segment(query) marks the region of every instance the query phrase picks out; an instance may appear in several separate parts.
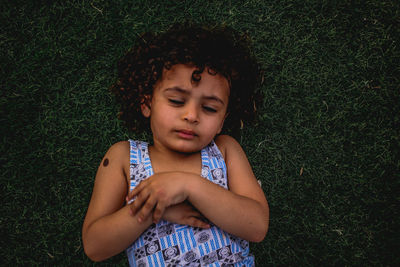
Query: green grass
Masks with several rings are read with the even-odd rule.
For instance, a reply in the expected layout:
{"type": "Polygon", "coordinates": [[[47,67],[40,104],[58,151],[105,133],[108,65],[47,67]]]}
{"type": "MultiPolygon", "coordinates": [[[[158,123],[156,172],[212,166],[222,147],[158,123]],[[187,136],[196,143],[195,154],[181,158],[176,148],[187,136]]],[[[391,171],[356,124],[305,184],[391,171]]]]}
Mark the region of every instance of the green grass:
{"type": "Polygon", "coordinates": [[[81,227],[90,197],[97,166],[110,145],[133,136],[126,131],[116,117],[118,109],[107,88],[115,80],[116,62],[132,44],[138,34],[148,30],[164,30],[172,23],[189,19],[204,23],[211,22],[224,23],[242,31],[248,31],[254,41],[254,50],[265,71],[263,87],[266,97],[260,110],[260,119],[257,125],[246,125],[240,139],[257,176],[261,180],[270,205],[270,230],[263,243],[251,245],[259,266],[301,265],[398,266],[400,262],[396,247],[399,242],[399,203],[400,55],[400,4],[396,1],[355,1],[351,3],[334,3],[328,1],[147,1],[119,1],[25,1],[10,1],[2,4],[0,40],[1,70],[1,174],[0,265],[63,265],[128,265],[124,253],[99,264],[91,263],[82,250],[81,227]]]}

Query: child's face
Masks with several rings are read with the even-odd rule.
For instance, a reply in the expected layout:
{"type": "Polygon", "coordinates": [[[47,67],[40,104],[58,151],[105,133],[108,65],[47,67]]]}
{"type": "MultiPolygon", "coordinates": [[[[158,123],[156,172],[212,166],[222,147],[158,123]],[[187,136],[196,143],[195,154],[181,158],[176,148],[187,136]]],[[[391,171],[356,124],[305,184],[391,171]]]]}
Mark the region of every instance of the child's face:
{"type": "Polygon", "coordinates": [[[150,108],[143,103],[142,110],[143,115],[150,118],[151,129],[153,134],[154,145],[174,151],[188,153],[197,152],[210,143],[213,138],[221,131],[226,114],[228,103],[230,89],[227,79],[220,75],[210,75],[206,68],[201,75],[201,80],[197,82],[192,81],[192,73],[196,68],[181,64],[173,65],[170,70],[164,70],[161,80],[156,83],[150,103],[150,108]]]}

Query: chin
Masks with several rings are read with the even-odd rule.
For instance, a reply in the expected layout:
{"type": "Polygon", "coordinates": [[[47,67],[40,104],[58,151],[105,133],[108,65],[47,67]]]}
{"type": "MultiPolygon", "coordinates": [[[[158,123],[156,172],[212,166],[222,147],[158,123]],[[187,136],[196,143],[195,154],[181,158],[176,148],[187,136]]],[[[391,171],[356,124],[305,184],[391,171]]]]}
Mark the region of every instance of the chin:
{"type": "Polygon", "coordinates": [[[186,148],[178,147],[180,148],[176,149],[177,152],[187,154],[191,154],[196,153],[201,151],[201,149],[196,149],[186,148]]]}
{"type": "Polygon", "coordinates": [[[174,150],[181,153],[185,153],[189,154],[199,152],[203,147],[196,145],[181,144],[174,147],[174,150]]]}

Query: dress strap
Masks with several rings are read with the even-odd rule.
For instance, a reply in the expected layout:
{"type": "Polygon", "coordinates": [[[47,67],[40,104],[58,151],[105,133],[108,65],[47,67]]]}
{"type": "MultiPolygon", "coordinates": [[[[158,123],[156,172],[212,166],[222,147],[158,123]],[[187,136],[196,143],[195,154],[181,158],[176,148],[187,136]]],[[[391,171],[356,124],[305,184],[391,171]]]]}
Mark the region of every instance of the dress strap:
{"type": "Polygon", "coordinates": [[[227,176],[227,171],[225,162],[221,152],[213,140],[210,144],[201,151],[202,163],[202,171],[201,176],[227,189],[228,189],[227,176]]]}
{"type": "Polygon", "coordinates": [[[140,182],[153,174],[150,161],[148,150],[148,143],[140,141],[129,140],[130,144],[130,184],[129,191],[133,190],[140,182]]]}

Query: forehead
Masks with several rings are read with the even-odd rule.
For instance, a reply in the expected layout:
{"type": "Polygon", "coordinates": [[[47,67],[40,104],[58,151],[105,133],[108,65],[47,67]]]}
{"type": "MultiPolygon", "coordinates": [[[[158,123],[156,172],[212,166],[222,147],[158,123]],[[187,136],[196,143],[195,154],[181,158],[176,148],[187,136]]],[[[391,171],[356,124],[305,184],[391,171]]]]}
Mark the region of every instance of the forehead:
{"type": "Polygon", "coordinates": [[[226,78],[219,74],[212,75],[208,73],[208,68],[205,68],[203,72],[199,74],[201,78],[198,82],[192,79],[193,72],[197,70],[197,67],[180,64],[176,64],[171,67],[171,69],[163,69],[162,79],[158,82],[155,87],[157,89],[164,89],[174,87],[178,87],[186,89],[191,89],[198,88],[206,94],[216,94],[225,95],[229,98],[229,84],[226,78]]]}

